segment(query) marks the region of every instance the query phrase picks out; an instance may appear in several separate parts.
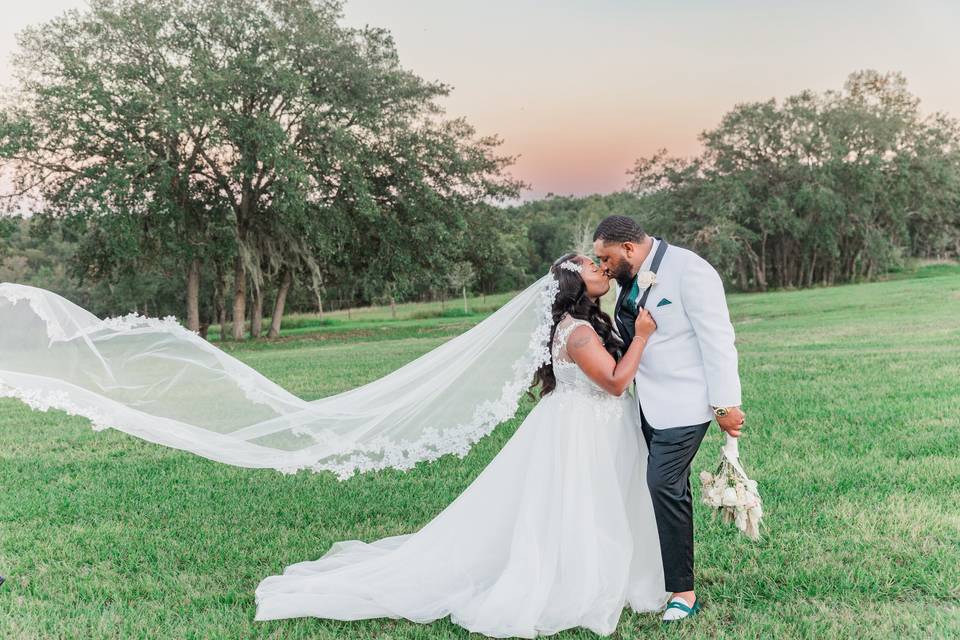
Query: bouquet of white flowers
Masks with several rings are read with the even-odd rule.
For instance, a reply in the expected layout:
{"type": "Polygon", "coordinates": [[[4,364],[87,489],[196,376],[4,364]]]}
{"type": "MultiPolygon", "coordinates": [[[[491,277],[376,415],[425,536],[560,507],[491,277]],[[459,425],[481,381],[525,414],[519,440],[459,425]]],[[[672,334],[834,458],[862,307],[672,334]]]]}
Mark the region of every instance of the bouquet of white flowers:
{"type": "Polygon", "coordinates": [[[740,463],[737,438],[727,435],[725,443],[721,448],[721,458],[717,471],[713,474],[707,471],[701,472],[700,476],[703,492],[702,501],[720,512],[725,523],[733,522],[749,539],[759,540],[759,527],[762,516],[761,500],[757,487],[757,483],[749,478],[740,463]]]}

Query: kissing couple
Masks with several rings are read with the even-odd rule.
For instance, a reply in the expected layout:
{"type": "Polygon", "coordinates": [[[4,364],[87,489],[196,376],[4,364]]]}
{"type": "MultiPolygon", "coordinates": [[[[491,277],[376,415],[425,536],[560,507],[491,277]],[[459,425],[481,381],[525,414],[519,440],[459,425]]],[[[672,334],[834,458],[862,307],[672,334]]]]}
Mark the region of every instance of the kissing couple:
{"type": "Polygon", "coordinates": [[[713,266],[693,252],[649,235],[630,217],[610,216],[596,227],[593,249],[598,261],[573,253],[557,258],[544,280],[548,304],[542,328],[548,349],[533,377],[541,398],[495,457],[451,504],[416,532],[365,542],[355,540],[336,542],[320,559],[289,565],[282,574],[265,578],[256,589],[256,621],[309,616],[342,620],[388,617],[427,623],[449,615],[454,623],[491,637],[534,637],[580,626],[605,636],[614,633],[625,605],[637,612],[658,612],[664,622],[675,624],[698,613],[702,606],[694,588],[694,538],[690,478],[692,461],[712,421],[734,438],[744,429],[737,353],[722,282],[713,266]],[[599,307],[613,280],[619,287],[613,319],[599,307]]]}

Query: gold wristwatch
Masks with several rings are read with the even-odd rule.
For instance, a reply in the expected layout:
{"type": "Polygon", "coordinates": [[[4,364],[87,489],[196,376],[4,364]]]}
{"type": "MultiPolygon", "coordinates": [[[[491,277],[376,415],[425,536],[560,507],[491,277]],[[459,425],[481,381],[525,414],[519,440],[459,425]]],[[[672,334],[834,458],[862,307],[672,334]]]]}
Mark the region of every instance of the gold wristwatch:
{"type": "Polygon", "coordinates": [[[725,417],[729,412],[730,407],[713,407],[713,411],[716,417],[725,417]]]}

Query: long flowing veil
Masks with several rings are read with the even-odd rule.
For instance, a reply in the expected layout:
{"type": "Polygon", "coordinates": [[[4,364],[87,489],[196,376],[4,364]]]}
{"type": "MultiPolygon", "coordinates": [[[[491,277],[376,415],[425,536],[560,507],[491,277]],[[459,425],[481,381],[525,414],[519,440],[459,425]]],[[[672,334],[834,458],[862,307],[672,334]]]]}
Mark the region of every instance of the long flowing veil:
{"type": "MultiPolygon", "coordinates": [[[[88,418],[95,429],[113,428],[143,439],[240,467],[272,468],[289,474],[301,469],[328,470],[345,480],[356,472],[387,468],[408,469],[418,462],[451,453],[462,456],[497,424],[513,416],[535,370],[549,358],[550,310],[557,282],[549,272],[479,324],[390,374],[353,390],[310,402],[302,400],[176,322],[175,318],[156,319],[132,314],[102,320],[53,292],[20,284],[0,283],[0,397],[16,397],[38,410],[58,409],[88,418]]],[[[319,368],[304,375],[324,376],[319,368]]]]}

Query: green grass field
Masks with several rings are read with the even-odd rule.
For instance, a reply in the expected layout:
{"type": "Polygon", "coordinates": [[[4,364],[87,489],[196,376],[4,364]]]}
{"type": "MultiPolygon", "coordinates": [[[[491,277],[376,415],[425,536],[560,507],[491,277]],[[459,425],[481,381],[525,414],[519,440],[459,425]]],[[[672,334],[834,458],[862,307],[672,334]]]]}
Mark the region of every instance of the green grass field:
{"type": "MultiPolygon", "coordinates": [[[[434,320],[440,323],[458,319],[473,318],[474,322],[495,310],[511,298],[513,294],[493,294],[468,297],[466,307],[462,298],[456,298],[442,302],[437,301],[400,304],[393,310],[388,306],[373,306],[326,312],[322,318],[317,313],[297,313],[284,315],[282,323],[281,336],[311,335],[321,331],[321,338],[340,331],[365,329],[369,331],[383,329],[385,324],[393,327],[399,322],[404,322],[408,325],[423,326],[422,320],[434,320]]],[[[220,324],[214,324],[209,328],[208,339],[219,342],[222,334],[220,324]]],[[[263,336],[267,331],[271,320],[269,316],[263,319],[263,336]]],[[[250,324],[248,320],[246,327],[248,333],[250,324]]]]}
{"type": "MultiPolygon", "coordinates": [[[[960,638],[960,268],[941,265],[885,282],[803,291],[729,296],[738,338],[748,423],[740,452],[765,499],[765,538],[754,544],[696,504],[696,586],[705,606],[700,616],[676,628],[662,628],[654,614],[623,613],[617,638],[960,638]]],[[[311,619],[254,623],[254,588],[263,577],[281,572],[290,563],[320,557],[335,540],[376,538],[416,530],[452,501],[494,456],[523,416],[501,426],[462,460],[450,456],[407,472],[382,471],[339,482],[329,474],[287,476],[271,471],[233,468],[138,440],[115,431],[93,432],[86,421],[57,412],[37,413],[13,400],[0,400],[0,572],[9,578],[0,590],[0,638],[376,638],[380,639],[463,638],[470,634],[446,620],[427,625],[384,619],[349,623],[311,619]]],[[[225,345],[231,352],[303,398],[317,398],[379,377],[472,325],[479,317],[416,319],[411,313],[404,320],[358,319],[302,332],[296,325],[277,342],[225,345]]],[[[712,427],[694,463],[694,474],[714,464],[723,434],[712,427]]],[[[554,637],[589,638],[594,634],[577,629],[554,637]]]]}

